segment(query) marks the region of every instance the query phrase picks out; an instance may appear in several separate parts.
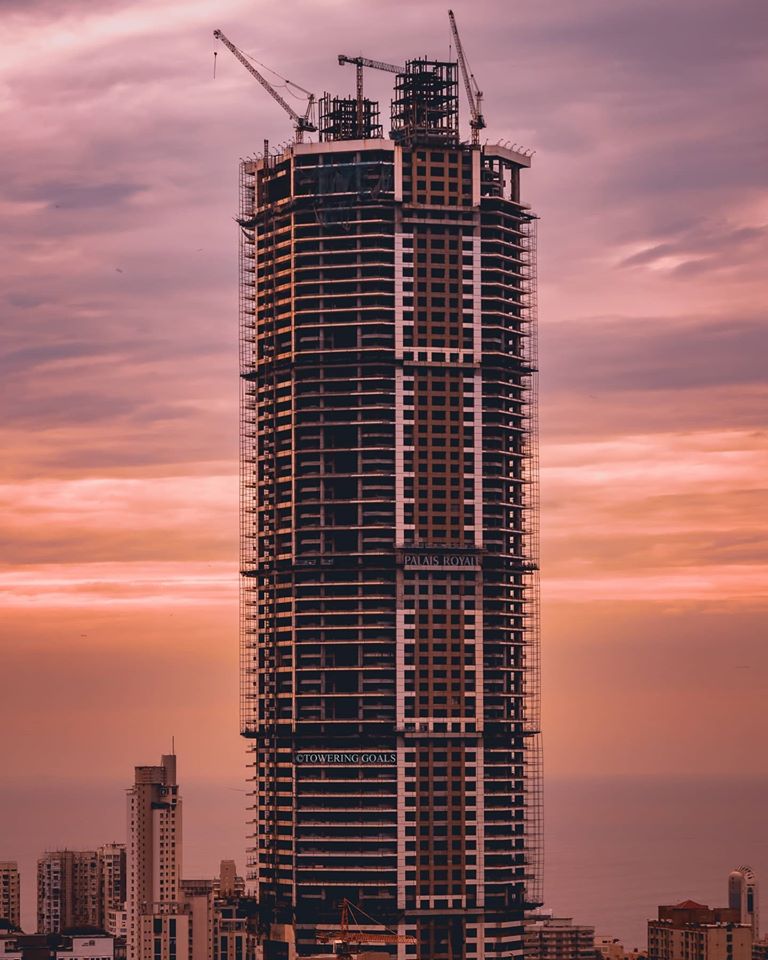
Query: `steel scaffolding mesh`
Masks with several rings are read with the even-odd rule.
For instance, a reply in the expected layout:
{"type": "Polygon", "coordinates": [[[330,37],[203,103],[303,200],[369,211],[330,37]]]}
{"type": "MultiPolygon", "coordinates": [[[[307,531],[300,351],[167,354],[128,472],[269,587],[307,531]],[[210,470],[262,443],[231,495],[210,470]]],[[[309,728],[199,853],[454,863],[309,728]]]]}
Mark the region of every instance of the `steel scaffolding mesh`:
{"type": "Polygon", "coordinates": [[[529,876],[526,884],[528,904],[539,905],[543,902],[543,778],[541,732],[541,684],[539,564],[540,560],[539,529],[540,505],[539,476],[538,381],[537,222],[534,216],[526,216],[521,223],[522,305],[521,317],[526,327],[523,342],[525,365],[525,409],[527,428],[525,434],[523,468],[525,508],[524,515],[524,550],[526,559],[523,586],[526,629],[524,651],[524,728],[527,739],[525,779],[526,803],[525,808],[526,844],[529,867],[529,876]]]}

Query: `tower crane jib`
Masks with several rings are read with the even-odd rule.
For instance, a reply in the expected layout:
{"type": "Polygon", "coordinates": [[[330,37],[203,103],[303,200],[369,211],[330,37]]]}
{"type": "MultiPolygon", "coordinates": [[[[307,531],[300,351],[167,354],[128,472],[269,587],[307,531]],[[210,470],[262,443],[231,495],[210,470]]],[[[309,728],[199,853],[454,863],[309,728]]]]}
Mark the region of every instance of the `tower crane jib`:
{"type": "Polygon", "coordinates": [[[363,125],[363,67],[395,73],[404,73],[404,67],[381,61],[365,58],[361,56],[351,57],[341,54],[337,56],[339,64],[343,65],[348,63],[356,65],[356,89],[357,123],[358,135],[362,135],[363,125]]]}
{"type": "Polygon", "coordinates": [[[310,119],[312,109],[315,102],[315,96],[308,91],[304,91],[308,97],[308,103],[307,108],[303,116],[297,113],[268,81],[233,43],[226,37],[222,31],[217,29],[213,34],[214,38],[221,41],[249,72],[283,108],[294,121],[296,142],[302,142],[304,131],[312,132],[317,129],[310,119]]]}
{"type": "Polygon", "coordinates": [[[474,76],[468,65],[459,34],[453,10],[449,10],[448,15],[454,42],[456,46],[457,57],[462,75],[471,114],[470,125],[472,132],[472,141],[473,145],[479,144],[479,131],[486,126],[482,111],[482,101],[483,95],[479,88],[474,76]]]}

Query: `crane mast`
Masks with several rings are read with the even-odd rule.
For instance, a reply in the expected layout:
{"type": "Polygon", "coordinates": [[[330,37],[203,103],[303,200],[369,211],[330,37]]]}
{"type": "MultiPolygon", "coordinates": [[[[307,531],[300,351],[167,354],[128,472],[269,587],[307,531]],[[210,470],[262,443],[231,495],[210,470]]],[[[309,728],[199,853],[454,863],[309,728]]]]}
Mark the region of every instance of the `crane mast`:
{"type": "Polygon", "coordinates": [[[222,31],[217,29],[213,34],[214,38],[221,41],[249,72],[283,108],[294,121],[296,142],[302,142],[304,132],[314,132],[317,128],[309,118],[315,102],[315,95],[296,85],[292,84],[308,95],[308,104],[304,116],[298,114],[234,44],[228,39],[222,31]]]}
{"type": "Polygon", "coordinates": [[[400,66],[359,56],[351,57],[340,54],[337,59],[340,65],[348,63],[356,65],[356,121],[358,134],[362,134],[363,126],[363,68],[366,67],[394,73],[404,73],[404,68],[400,66]]]}
{"type": "Polygon", "coordinates": [[[471,114],[470,125],[472,132],[472,144],[476,146],[479,142],[479,131],[486,126],[485,120],[482,113],[482,99],[483,95],[478,86],[474,76],[469,67],[464,52],[453,11],[449,9],[448,13],[452,33],[456,47],[457,57],[462,75],[471,114]]]}

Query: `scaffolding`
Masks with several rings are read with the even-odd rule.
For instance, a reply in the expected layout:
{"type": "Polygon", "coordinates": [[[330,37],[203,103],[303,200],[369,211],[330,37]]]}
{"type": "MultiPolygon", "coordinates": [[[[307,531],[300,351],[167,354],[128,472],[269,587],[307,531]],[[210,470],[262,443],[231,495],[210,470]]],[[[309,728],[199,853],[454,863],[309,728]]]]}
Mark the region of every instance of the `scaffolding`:
{"type": "MultiPolygon", "coordinates": [[[[489,924],[466,960],[489,955],[490,939],[518,937],[524,911],[541,902],[541,759],[539,739],[538,482],[536,399],[536,222],[519,197],[519,170],[527,164],[512,151],[459,144],[449,65],[415,60],[397,79],[401,151],[385,141],[292,148],[244,162],[241,168],[241,628],[241,731],[250,740],[253,784],[249,867],[267,917],[295,928],[298,957],[309,954],[316,931],[335,922],[337,900],[349,898],[418,942],[420,955],[440,960],[455,956],[469,923],[489,924]],[[413,807],[413,829],[442,844],[438,828],[476,809],[444,878],[435,876],[433,850],[422,854],[398,826],[413,807]],[[477,879],[464,873],[477,857],[477,879]],[[306,760],[327,752],[341,760],[306,760]]],[[[356,100],[325,97],[321,106],[323,140],[345,139],[357,131],[356,100]]]]}
{"type": "Polygon", "coordinates": [[[265,255],[267,247],[282,224],[267,204],[265,216],[256,215],[267,194],[266,172],[278,165],[266,152],[261,161],[244,161],[241,165],[240,190],[240,372],[241,376],[240,479],[240,536],[241,560],[240,613],[240,708],[241,734],[254,739],[258,730],[263,734],[253,746],[253,766],[263,789],[253,792],[253,822],[262,821],[260,859],[264,870],[277,877],[279,869],[277,814],[279,773],[274,709],[277,669],[277,648],[275,632],[277,594],[275,565],[278,506],[271,479],[277,473],[278,446],[274,419],[279,388],[273,359],[278,345],[279,321],[273,294],[278,282],[275,254],[265,255]]]}
{"type": "Polygon", "coordinates": [[[540,601],[539,568],[540,553],[539,538],[540,494],[539,487],[538,370],[537,232],[537,219],[530,214],[524,216],[521,225],[521,319],[525,328],[522,340],[526,429],[523,443],[524,517],[523,524],[524,566],[523,589],[525,633],[524,656],[524,734],[527,739],[525,770],[525,828],[527,861],[526,898],[529,909],[543,903],[543,777],[541,731],[540,601]]]}
{"type": "Polygon", "coordinates": [[[407,61],[405,71],[396,77],[391,116],[392,122],[392,138],[407,145],[411,144],[416,140],[423,143],[457,144],[459,139],[458,126],[459,117],[458,74],[457,63],[421,58],[407,61]]]}
{"type": "Polygon", "coordinates": [[[243,161],[240,168],[239,196],[240,232],[239,314],[240,332],[239,342],[240,356],[240,468],[239,509],[241,567],[240,594],[240,710],[241,732],[246,733],[248,721],[248,704],[253,687],[254,669],[250,642],[254,631],[251,591],[248,577],[256,571],[250,547],[256,520],[258,489],[258,479],[252,468],[256,439],[256,410],[252,387],[249,377],[254,368],[254,355],[256,344],[256,299],[255,228],[253,213],[256,207],[256,163],[243,161]]]}
{"type": "Polygon", "coordinates": [[[320,99],[319,112],[319,127],[321,141],[340,141],[356,139],[366,139],[381,138],[383,133],[378,102],[364,97],[359,104],[357,98],[349,97],[335,97],[327,93],[320,99]]]}

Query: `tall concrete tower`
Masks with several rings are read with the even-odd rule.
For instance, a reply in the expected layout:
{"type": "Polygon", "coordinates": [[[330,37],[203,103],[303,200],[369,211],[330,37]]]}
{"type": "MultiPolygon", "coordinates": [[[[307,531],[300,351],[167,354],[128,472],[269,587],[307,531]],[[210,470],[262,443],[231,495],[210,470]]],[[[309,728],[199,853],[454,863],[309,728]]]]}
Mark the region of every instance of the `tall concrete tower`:
{"type": "MultiPolygon", "coordinates": [[[[176,915],[179,911],[182,839],[182,803],[176,778],[176,755],[164,755],[159,766],[136,766],[134,785],[127,793],[128,831],[127,862],[127,940],[129,960],[163,960],[171,954],[169,943],[176,940],[176,915]],[[159,948],[155,950],[155,937],[159,948]]],[[[178,941],[186,946],[188,920],[184,917],[184,934],[179,928],[178,941]]]]}
{"type": "Polygon", "coordinates": [[[759,938],[759,905],[758,901],[759,891],[758,881],[750,866],[742,866],[728,874],[728,900],[729,908],[740,910],[740,922],[751,925],[755,941],[759,938]]]}
{"type": "Polygon", "coordinates": [[[343,898],[368,913],[368,930],[386,923],[402,940],[375,948],[397,958],[496,960],[522,956],[524,911],[540,903],[537,540],[535,217],[521,197],[520,176],[530,165],[530,155],[503,144],[470,145],[459,140],[457,64],[417,58],[396,76],[390,138],[383,138],[375,102],[325,96],[321,104],[320,143],[297,143],[241,164],[241,365],[242,732],[250,744],[254,779],[251,864],[270,934],[264,957],[306,956],[320,952],[317,939],[336,927],[343,898]]]}

